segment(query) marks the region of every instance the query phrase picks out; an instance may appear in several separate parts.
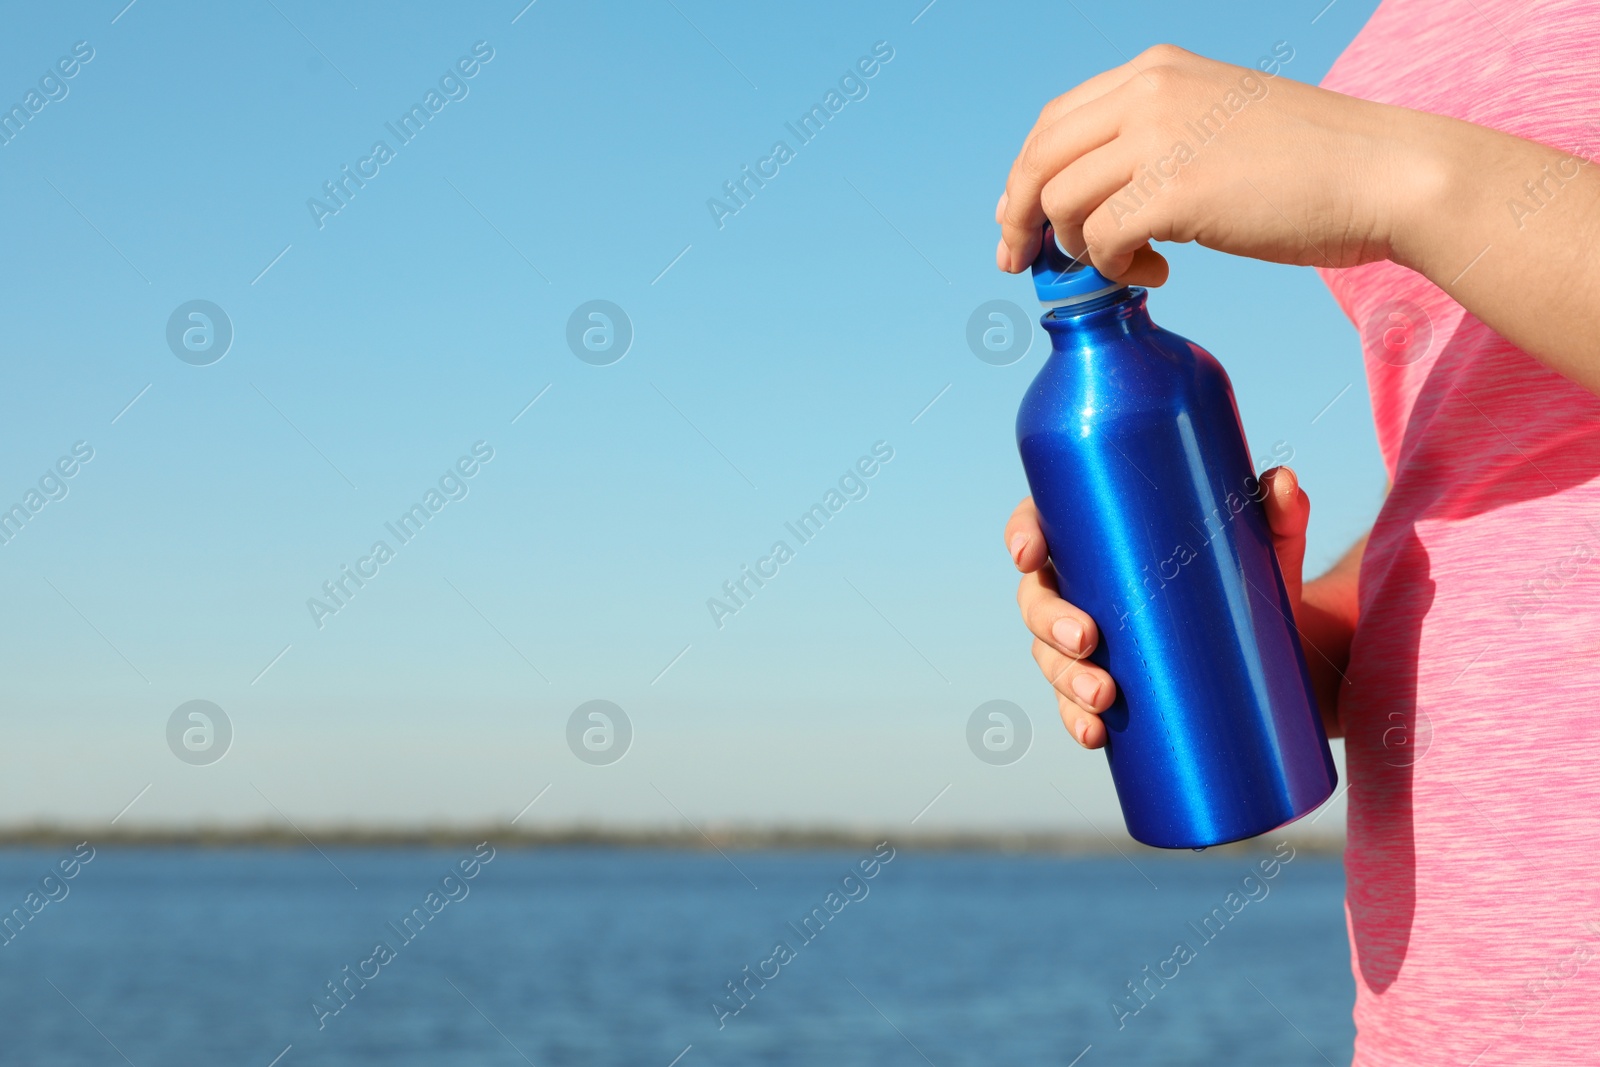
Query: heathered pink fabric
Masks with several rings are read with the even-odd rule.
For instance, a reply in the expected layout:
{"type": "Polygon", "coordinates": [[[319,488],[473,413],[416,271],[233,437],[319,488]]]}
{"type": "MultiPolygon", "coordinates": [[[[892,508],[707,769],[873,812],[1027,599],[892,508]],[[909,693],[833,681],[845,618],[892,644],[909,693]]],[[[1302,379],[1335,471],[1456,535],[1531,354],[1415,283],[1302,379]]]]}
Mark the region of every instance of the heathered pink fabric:
{"type": "MultiPolygon", "coordinates": [[[[1361,335],[1378,437],[1393,486],[1371,535],[1360,575],[1360,617],[1341,705],[1350,781],[1346,901],[1356,983],[1356,1065],[1600,1065],[1600,398],[1546,369],[1487,328],[1421,276],[1388,262],[1322,274],[1361,335]]],[[[1592,158],[1600,147],[1600,3],[1551,0],[1387,0],[1331,70],[1322,85],[1351,95],[1459,118],[1592,158]]],[[[1526,190],[1507,188],[1504,227],[1483,256],[1507,255],[1517,239],[1554,224],[1548,215],[1524,214],[1519,232],[1509,200],[1537,206],[1526,190]]],[[[1543,199],[1562,196],[1559,184],[1534,171],[1543,199]]],[[[1581,340],[1600,356],[1600,336],[1581,340]]]]}

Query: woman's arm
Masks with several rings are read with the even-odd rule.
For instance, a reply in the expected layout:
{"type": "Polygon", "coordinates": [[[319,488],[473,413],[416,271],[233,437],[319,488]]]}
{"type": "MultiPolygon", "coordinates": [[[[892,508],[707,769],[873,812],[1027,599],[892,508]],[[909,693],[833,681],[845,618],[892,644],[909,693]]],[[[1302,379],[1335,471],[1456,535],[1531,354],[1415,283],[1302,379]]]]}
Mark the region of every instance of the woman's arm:
{"type": "Polygon", "coordinates": [[[1405,112],[1405,136],[1394,147],[1398,167],[1405,175],[1405,211],[1390,232],[1390,258],[1424,275],[1506,340],[1593,392],[1600,393],[1600,166],[1590,159],[1468,123],[1417,112],[1405,112]]]}
{"type": "Polygon", "coordinates": [[[1337,710],[1358,617],[1359,568],[1368,538],[1365,534],[1322,576],[1305,582],[1302,577],[1310,512],[1310,501],[1291,468],[1282,467],[1263,472],[1260,483],[1268,489],[1263,504],[1322,720],[1329,737],[1343,736],[1337,710]]]}
{"type": "Polygon", "coordinates": [[[1161,284],[1167,268],[1150,241],[1193,241],[1225,252],[1277,262],[1338,268],[1388,258],[1425,275],[1506,339],[1594,392],[1600,387],[1600,165],[1558,150],[1461,121],[1367,101],[1208,59],[1163,44],[1079,86],[1047,104],[1014,163],[995,216],[1003,228],[996,261],[1014,273],[1031,264],[1047,216],[1072,252],[1084,249],[1098,270],[1137,284],[1161,284]]]}
{"type": "Polygon", "coordinates": [[[1296,620],[1323,721],[1329,737],[1343,736],[1337,706],[1349,660],[1350,649],[1358,616],[1358,581],[1360,565],[1368,537],[1364,534],[1334,566],[1318,578],[1304,584],[1296,620]]]}

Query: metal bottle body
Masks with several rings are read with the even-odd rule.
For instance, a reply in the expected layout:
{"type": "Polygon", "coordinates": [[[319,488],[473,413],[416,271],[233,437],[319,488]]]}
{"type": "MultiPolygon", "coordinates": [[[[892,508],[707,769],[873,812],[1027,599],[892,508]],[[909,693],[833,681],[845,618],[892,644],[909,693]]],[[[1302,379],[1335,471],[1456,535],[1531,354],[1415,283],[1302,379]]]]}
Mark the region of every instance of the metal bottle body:
{"type": "Polygon", "coordinates": [[[1136,840],[1162,848],[1198,848],[1259,835],[1306,814],[1332,795],[1336,776],[1230,384],[1220,364],[1203,348],[1153,325],[1145,308],[1145,290],[1130,289],[1043,317],[1053,351],[1024,398],[1017,421],[1018,445],[1064,597],[1086,610],[1098,625],[1101,640],[1090,659],[1109,671],[1119,688],[1115,703],[1103,714],[1110,767],[1129,832],[1136,840]]]}

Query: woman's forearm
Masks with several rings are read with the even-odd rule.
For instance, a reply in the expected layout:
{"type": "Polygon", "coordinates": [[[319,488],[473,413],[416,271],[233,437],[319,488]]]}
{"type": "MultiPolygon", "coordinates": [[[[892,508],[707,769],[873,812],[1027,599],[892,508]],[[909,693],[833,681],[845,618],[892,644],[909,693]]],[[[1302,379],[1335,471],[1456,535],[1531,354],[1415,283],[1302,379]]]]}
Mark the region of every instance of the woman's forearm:
{"type": "Polygon", "coordinates": [[[1358,614],[1358,583],[1360,564],[1367,541],[1365,534],[1331,569],[1318,578],[1303,584],[1300,614],[1297,619],[1309,671],[1324,724],[1330,737],[1342,736],[1337,712],[1358,614]]]}
{"type": "Polygon", "coordinates": [[[1391,256],[1396,262],[1422,273],[1503,338],[1591,391],[1600,393],[1600,169],[1591,146],[1577,155],[1469,123],[1419,112],[1409,112],[1396,148],[1393,179],[1405,190],[1391,222],[1391,256]]]}

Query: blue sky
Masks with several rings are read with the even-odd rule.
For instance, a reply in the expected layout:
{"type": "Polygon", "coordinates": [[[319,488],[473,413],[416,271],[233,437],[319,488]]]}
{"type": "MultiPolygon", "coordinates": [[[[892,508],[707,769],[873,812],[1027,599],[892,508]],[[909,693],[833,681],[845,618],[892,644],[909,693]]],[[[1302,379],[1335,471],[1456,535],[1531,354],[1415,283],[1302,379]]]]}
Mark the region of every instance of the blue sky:
{"type": "MultiPolygon", "coordinates": [[[[0,550],[0,651],[13,756],[0,787],[6,820],[109,820],[138,794],[121,823],[507,820],[548,787],[519,824],[764,822],[896,825],[920,827],[1061,828],[1118,821],[1103,757],[1070,744],[1029,655],[999,529],[1025,487],[1012,436],[1015,407],[1048,348],[1040,328],[1026,357],[1004,368],[977,360],[964,341],[968,316],[992,299],[1033,307],[1028,282],[994,270],[992,209],[1015,149],[1046,99],[1159,40],[1246,65],[1289,41],[1288,77],[1317,81],[1375,4],[1265,4],[818,4],[730,9],[692,0],[610,7],[554,1],[324,8],[297,0],[227,5],[115,1],[28,8],[0,39],[0,103],[29,111],[0,148],[6,379],[0,394],[0,503],[46,501],[0,550]],[[850,501],[719,629],[706,605],[876,447],[893,457],[849,483],[850,501]],[[1016,702],[1033,722],[1032,750],[1007,767],[979,762],[964,741],[968,716],[990,699],[1016,702]],[[566,740],[573,709],[596,698],[624,708],[634,733],[625,758],[600,767],[576,759],[566,740]],[[222,707],[234,733],[225,758],[195,767],[168,749],[168,718],[191,699],[222,707]],[[233,331],[226,355],[204,366],[177,358],[167,339],[169,317],[195,299],[220,306],[233,331]],[[633,338],[620,361],[579,360],[566,339],[574,309],[600,299],[624,310],[633,338]],[[747,166],[772,175],[733,215],[707,206],[747,166]],[[370,575],[332,615],[307,608],[347,566],[370,575]],[[807,144],[787,129],[833,90],[845,104],[807,144]],[[441,505],[404,545],[386,529],[433,488],[441,505]],[[433,91],[436,109],[408,142],[389,129],[433,91]],[[335,202],[323,188],[351,171],[368,176],[335,202]]],[[[1214,351],[1231,373],[1254,453],[1285,444],[1313,500],[1309,563],[1325,566],[1373,520],[1384,486],[1355,334],[1313,274],[1179,246],[1153,316],[1214,351]]]]}

